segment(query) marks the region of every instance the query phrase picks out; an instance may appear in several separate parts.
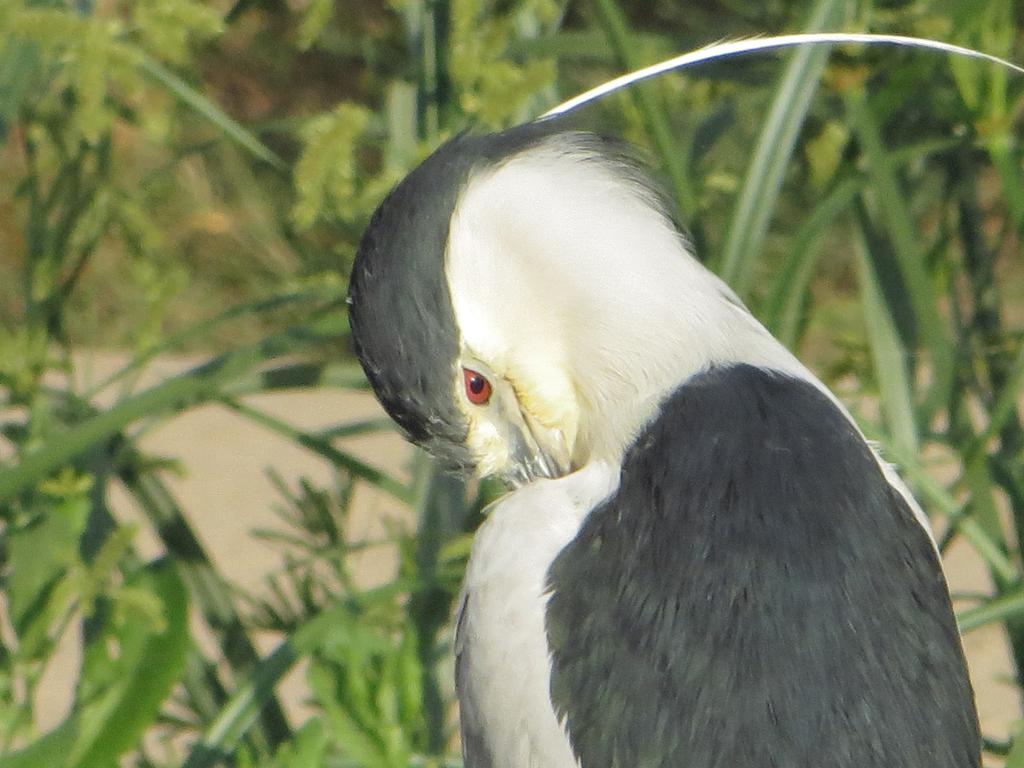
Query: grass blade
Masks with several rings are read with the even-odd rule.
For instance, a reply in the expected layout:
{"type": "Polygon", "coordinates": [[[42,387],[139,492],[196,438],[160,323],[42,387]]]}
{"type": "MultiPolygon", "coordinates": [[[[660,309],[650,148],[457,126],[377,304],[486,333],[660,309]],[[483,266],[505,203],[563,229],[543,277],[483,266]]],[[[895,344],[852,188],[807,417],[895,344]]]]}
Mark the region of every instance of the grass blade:
{"type": "MultiPolygon", "coordinates": [[[[639,85],[636,92],[637,102],[668,175],[676,202],[682,213],[693,214],[698,210],[698,200],[686,167],[685,156],[676,143],[665,109],[653,84],[648,83],[639,85]]],[[[622,66],[627,69],[638,68],[635,39],[629,27],[625,16],[614,0],[594,0],[593,4],[610,45],[615,52],[622,66]]]]}
{"type": "Polygon", "coordinates": [[[302,431],[271,415],[231,398],[220,398],[222,403],[236,412],[314,452],[336,465],[344,468],[356,476],[393,496],[400,501],[408,504],[414,501],[413,494],[410,488],[382,470],[373,467],[349,454],[337,449],[328,441],[318,436],[302,431]]]}
{"type": "Polygon", "coordinates": [[[188,606],[185,589],[172,563],[163,560],[146,574],[153,580],[152,593],[160,599],[165,627],[146,641],[144,652],[129,680],[121,681],[115,686],[118,696],[112,706],[103,708],[97,723],[83,717],[83,734],[88,731],[94,736],[84,753],[77,755],[84,745],[81,739],[72,755],[71,765],[80,768],[114,764],[121,755],[132,748],[159,711],[161,704],[177,682],[185,662],[185,656],[191,642],[188,626],[188,606]]]}
{"type": "Polygon", "coordinates": [[[972,456],[978,451],[983,449],[986,444],[1000,432],[1017,409],[1021,391],[1024,386],[1024,345],[1020,351],[1012,366],[1009,375],[992,408],[989,419],[984,431],[968,448],[967,455],[972,456]]]}
{"type": "Polygon", "coordinates": [[[1017,617],[1024,615],[1024,589],[1016,592],[1000,596],[982,605],[961,612],[957,618],[961,633],[966,633],[991,623],[1017,617]]]}
{"type": "Polygon", "coordinates": [[[862,187],[861,179],[851,178],[839,183],[815,209],[796,235],[789,255],[771,288],[764,313],[765,324],[782,343],[792,348],[796,342],[808,288],[823,244],[822,234],[834,219],[851,204],[862,187]]]}
{"type": "Polygon", "coordinates": [[[857,272],[863,306],[866,330],[875,373],[878,378],[881,402],[888,429],[899,451],[907,455],[916,455],[920,446],[913,407],[912,392],[906,361],[906,355],[889,308],[885,302],[876,271],[868,253],[867,236],[862,222],[857,228],[855,240],[857,259],[857,272]]]}
{"type": "Polygon", "coordinates": [[[164,412],[182,409],[210,398],[225,381],[236,375],[236,369],[240,361],[236,359],[234,365],[226,364],[176,377],[125,400],[115,407],[90,418],[67,431],[61,440],[48,441],[43,447],[24,455],[17,464],[0,472],[0,499],[7,499],[36,484],[54,470],[77,457],[92,446],[111,437],[126,426],[140,419],[164,412]]]}
{"type": "MultiPolygon", "coordinates": [[[[286,333],[269,337],[258,344],[242,347],[211,360],[187,372],[118,402],[114,407],[89,418],[68,429],[59,440],[50,440],[42,447],[23,455],[17,463],[0,471],[0,500],[8,499],[39,482],[56,469],[79,456],[92,446],[110,438],[130,424],[180,411],[219,397],[233,384],[241,384],[233,393],[246,392],[245,384],[264,392],[268,386],[275,388],[275,371],[261,371],[252,376],[253,369],[268,360],[294,351],[303,344],[310,342],[300,334],[286,333]]],[[[297,378],[284,378],[278,385],[297,386],[311,375],[322,377],[329,367],[321,365],[299,364],[278,369],[277,374],[301,375],[297,378]]]]}
{"type": "Polygon", "coordinates": [[[255,136],[185,81],[160,63],[143,52],[138,57],[138,64],[142,70],[166,88],[184,103],[210,122],[240,146],[256,157],[282,173],[290,173],[290,167],[284,160],[264,144],[255,136]]]}
{"type": "Polygon", "coordinates": [[[929,415],[946,401],[952,382],[954,359],[952,344],[945,330],[945,324],[939,312],[939,303],[926,268],[919,235],[903,193],[898,182],[893,160],[884,149],[879,130],[866,98],[862,93],[848,98],[848,109],[853,127],[867,164],[878,216],[887,231],[895,252],[897,265],[904,280],[918,328],[930,353],[935,383],[925,406],[925,415],[929,415]]]}
{"type": "Polygon", "coordinates": [[[234,306],[215,316],[192,325],[177,333],[162,339],[135,356],[125,365],[113,373],[81,397],[86,400],[92,400],[95,395],[114,383],[130,375],[140,372],[145,366],[159,355],[180,350],[187,343],[200,339],[227,323],[239,318],[271,312],[286,306],[310,303],[319,300],[334,298],[327,291],[317,290],[305,290],[291,293],[282,294],[234,306]]]}
{"type": "MultiPolygon", "coordinates": [[[[807,46],[796,51],[781,80],[748,169],[727,229],[727,238],[718,261],[718,273],[742,297],[746,296],[753,280],[770,219],[796,140],[830,51],[827,47],[807,46]]],[[[809,31],[815,31],[841,23],[845,4],[839,0],[818,0],[809,25],[809,31]]]]}
{"type": "Polygon", "coordinates": [[[256,667],[248,680],[238,688],[208,728],[202,739],[192,750],[181,768],[208,768],[226,758],[255,721],[262,706],[272,696],[274,688],[299,659],[312,653],[335,627],[351,622],[350,608],[346,606],[321,613],[297,629],[290,638],[282,642],[256,667]]]}
{"type": "Polygon", "coordinates": [[[225,395],[235,398],[251,394],[262,394],[283,390],[315,387],[360,390],[368,389],[369,385],[359,364],[351,361],[334,363],[326,363],[318,361],[290,363],[262,370],[251,371],[243,374],[226,385],[223,391],[225,395]]]}
{"type": "MultiPolygon", "coordinates": [[[[138,473],[132,468],[122,468],[119,473],[123,485],[133,495],[141,510],[178,566],[178,570],[201,617],[217,639],[225,661],[234,679],[240,679],[258,663],[259,655],[245,628],[242,617],[236,609],[231,587],[216,568],[171,491],[154,472],[138,473]]],[[[288,723],[280,704],[274,697],[265,702],[261,716],[264,731],[271,744],[278,744],[289,736],[288,723]]],[[[221,703],[222,689],[212,689],[205,677],[200,675],[192,679],[192,692],[206,701],[221,703]]]]}
{"type": "Polygon", "coordinates": [[[1018,571],[1000,544],[974,519],[966,514],[966,505],[956,500],[921,464],[916,455],[905,451],[887,437],[880,434],[870,425],[861,423],[862,429],[869,438],[883,446],[882,455],[892,460],[912,483],[920,498],[946,518],[948,529],[939,544],[940,551],[944,551],[948,542],[955,533],[963,536],[995,574],[1006,583],[1015,583],[1018,579],[1018,571]]]}

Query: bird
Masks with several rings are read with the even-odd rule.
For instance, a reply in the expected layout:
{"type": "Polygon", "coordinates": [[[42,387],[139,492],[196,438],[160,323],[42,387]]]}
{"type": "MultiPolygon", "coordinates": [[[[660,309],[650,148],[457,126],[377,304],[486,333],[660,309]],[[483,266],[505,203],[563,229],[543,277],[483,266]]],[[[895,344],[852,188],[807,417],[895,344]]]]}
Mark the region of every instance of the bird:
{"type": "Polygon", "coordinates": [[[893,467],[883,460],[836,396],[756,319],[732,290],[699,261],[640,159],[624,142],[549,118],[492,133],[464,132],[441,145],[391,191],[371,218],[357,249],[347,292],[352,344],[376,396],[403,433],[451,470],[504,478],[508,491],[491,505],[474,537],[455,623],[455,677],[464,764],[469,768],[893,768],[979,767],[981,745],[974,696],[940,558],[925,515],[893,467]]]}

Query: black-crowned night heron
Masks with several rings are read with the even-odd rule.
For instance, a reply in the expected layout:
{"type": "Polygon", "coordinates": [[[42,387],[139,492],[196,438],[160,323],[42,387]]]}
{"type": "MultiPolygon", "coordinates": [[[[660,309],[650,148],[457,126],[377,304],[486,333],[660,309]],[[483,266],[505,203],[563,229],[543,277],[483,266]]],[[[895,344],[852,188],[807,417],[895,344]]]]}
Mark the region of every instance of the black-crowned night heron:
{"type": "Polygon", "coordinates": [[[491,135],[459,137],[440,148],[394,190],[376,212],[361,244],[350,284],[351,324],[357,352],[380,400],[410,439],[457,466],[506,477],[513,489],[492,507],[474,542],[457,629],[457,680],[466,766],[470,768],[771,768],[962,768],[979,765],[980,741],[971,687],[938,555],[921,511],[891,468],[879,459],[829,390],[757,322],[727,286],[694,259],[642,173],[611,141],[558,128],[548,120],[491,135]]]}

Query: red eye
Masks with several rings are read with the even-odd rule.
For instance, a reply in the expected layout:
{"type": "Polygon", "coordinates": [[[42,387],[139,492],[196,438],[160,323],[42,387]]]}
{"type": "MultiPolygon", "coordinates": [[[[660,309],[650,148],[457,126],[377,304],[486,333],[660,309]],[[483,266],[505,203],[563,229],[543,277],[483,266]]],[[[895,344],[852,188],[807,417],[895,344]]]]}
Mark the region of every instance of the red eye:
{"type": "Polygon", "coordinates": [[[481,374],[475,371],[464,368],[464,383],[466,395],[471,403],[479,405],[483,405],[487,403],[491,396],[492,388],[490,382],[481,374]]]}

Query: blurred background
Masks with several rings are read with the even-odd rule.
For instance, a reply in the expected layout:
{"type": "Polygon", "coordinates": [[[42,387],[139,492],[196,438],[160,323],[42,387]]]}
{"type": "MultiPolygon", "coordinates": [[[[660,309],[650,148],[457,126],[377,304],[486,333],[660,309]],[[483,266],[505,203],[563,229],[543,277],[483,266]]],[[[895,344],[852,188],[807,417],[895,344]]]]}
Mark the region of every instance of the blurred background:
{"type": "MultiPolygon", "coordinates": [[[[375,404],[349,348],[344,301],[347,274],[361,232],[384,193],[439,143],[464,129],[496,129],[522,121],[618,73],[724,38],[820,29],[917,35],[965,45],[1024,63],[1024,5],[1008,0],[691,0],[237,0],[2,0],[0,15],[0,768],[147,766],[385,767],[460,765],[450,663],[451,613],[479,509],[501,489],[445,476],[397,437],[375,404]]],[[[1024,369],[1024,171],[1020,141],[1024,80],[987,64],[889,47],[840,46],[724,61],[628,89],[581,111],[579,125],[623,137],[639,146],[701,259],[730,282],[758,317],[832,386],[905,475],[930,516],[945,558],[982,715],[987,765],[1024,766],[1024,738],[1016,738],[1024,680],[1024,431],[1020,415],[1024,369]]]]}

